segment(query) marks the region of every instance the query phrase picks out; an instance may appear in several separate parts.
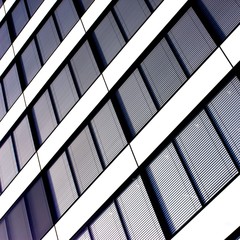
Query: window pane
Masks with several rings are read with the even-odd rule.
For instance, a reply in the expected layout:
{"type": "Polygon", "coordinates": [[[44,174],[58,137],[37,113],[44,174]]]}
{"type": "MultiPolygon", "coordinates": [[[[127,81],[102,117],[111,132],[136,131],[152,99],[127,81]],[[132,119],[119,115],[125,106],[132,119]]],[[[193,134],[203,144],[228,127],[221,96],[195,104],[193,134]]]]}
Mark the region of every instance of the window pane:
{"type": "Polygon", "coordinates": [[[14,9],[12,13],[12,16],[13,24],[15,32],[15,36],[17,36],[23,28],[28,21],[29,20],[28,17],[24,1],[20,1],[14,9]]]}
{"type": "Polygon", "coordinates": [[[84,10],[86,11],[90,5],[91,5],[94,0],[78,0],[81,4],[82,5],[84,10]]]}
{"type": "Polygon", "coordinates": [[[162,231],[154,211],[148,196],[146,190],[140,177],[138,177],[117,199],[117,200],[123,220],[126,225],[127,231],[129,235],[129,239],[165,239],[162,231]]]}
{"type": "Polygon", "coordinates": [[[119,240],[117,239],[122,240],[127,239],[120,221],[116,208],[114,204],[111,204],[95,221],[90,227],[91,228],[94,239],[103,240],[109,239],[119,240]]]}
{"type": "Polygon", "coordinates": [[[0,149],[0,157],[1,155],[0,162],[0,189],[3,191],[17,174],[18,172],[15,156],[11,137],[9,137],[3,144],[0,149]]]}
{"type": "Polygon", "coordinates": [[[151,163],[147,169],[147,173],[149,177],[163,213],[166,220],[172,233],[173,233],[177,230],[191,217],[202,207],[197,196],[186,173],[178,156],[172,144],[170,144],[163,152],[159,154],[155,160],[151,163]]]}
{"type": "Polygon", "coordinates": [[[156,9],[154,8],[158,7],[158,5],[164,0],[148,0],[150,3],[153,9],[156,9]]]}
{"type": "Polygon", "coordinates": [[[57,8],[54,13],[55,14],[62,37],[65,38],[65,37],[79,19],[75,8],[73,4],[72,0],[63,0],[57,8]]]}
{"type": "Polygon", "coordinates": [[[21,59],[23,67],[25,78],[26,84],[29,84],[41,67],[41,65],[36,47],[34,40],[33,40],[21,55],[21,59]]]}
{"type": "Polygon", "coordinates": [[[63,120],[62,119],[68,112],[76,102],[78,100],[78,96],[75,88],[71,74],[67,65],[60,73],[53,82],[50,86],[51,91],[53,96],[54,102],[58,112],[59,120],[63,120]]]}
{"type": "Polygon", "coordinates": [[[9,240],[7,231],[6,224],[5,220],[3,219],[0,223],[0,239],[3,240],[9,240]]]}
{"type": "Polygon", "coordinates": [[[45,141],[45,140],[57,125],[56,119],[54,114],[52,106],[48,92],[46,91],[37,102],[34,106],[33,109],[33,115],[36,126],[37,132],[38,132],[39,142],[40,144],[45,141]]]}
{"type": "Polygon", "coordinates": [[[229,35],[232,30],[240,23],[240,8],[239,1],[233,0],[223,1],[222,0],[220,4],[218,0],[197,0],[199,7],[203,10],[204,14],[207,19],[209,24],[211,24],[216,31],[216,32],[221,38],[223,40],[225,39],[227,35],[229,35]]]}
{"type": "Polygon", "coordinates": [[[196,184],[204,201],[208,201],[227,183],[238,173],[231,159],[210,122],[206,115],[206,113],[202,111],[181,133],[176,139],[181,151],[185,161],[196,184]]]}
{"type": "Polygon", "coordinates": [[[43,236],[52,226],[53,225],[49,208],[43,184],[42,179],[39,179],[30,190],[31,191],[27,192],[25,200],[26,200],[30,210],[29,213],[32,229],[33,238],[36,239],[41,239],[43,236]]]}
{"type": "Polygon", "coordinates": [[[55,205],[55,209],[57,214],[57,217],[60,217],[70,206],[77,198],[78,197],[76,189],[73,180],[65,153],[61,155],[61,156],[53,165],[48,171],[47,176],[48,174],[48,179],[53,199],[55,205]]]}
{"type": "Polygon", "coordinates": [[[88,42],[85,42],[76,53],[71,60],[72,67],[77,80],[78,85],[82,95],[90,86],[100,73],[94,57],[88,42]]]}
{"type": "Polygon", "coordinates": [[[40,30],[37,35],[37,38],[39,45],[43,61],[45,63],[50,56],[54,51],[56,49],[60,42],[55,25],[53,21],[52,17],[50,17],[40,30]]]}
{"type": "Polygon", "coordinates": [[[34,145],[30,128],[29,124],[28,119],[29,118],[25,117],[13,132],[14,136],[19,163],[20,167],[22,168],[25,164],[35,152],[35,148],[34,145]]]}
{"type": "Polygon", "coordinates": [[[0,47],[0,58],[2,58],[2,57],[5,53],[11,44],[11,42],[8,29],[7,22],[5,22],[0,28],[0,44],[1,42],[0,47]]]}
{"type": "Polygon", "coordinates": [[[5,103],[2,90],[2,85],[0,85],[0,121],[6,113],[5,103]]]}
{"type": "Polygon", "coordinates": [[[83,192],[93,181],[102,171],[102,169],[99,158],[88,127],[86,127],[73,142],[68,148],[74,170],[81,192],[83,192]]]}
{"type": "Polygon", "coordinates": [[[17,65],[14,65],[3,79],[3,83],[6,96],[8,108],[10,108],[19,96],[21,95],[22,91],[19,78],[18,73],[16,66],[17,65]]]}
{"type": "Polygon", "coordinates": [[[183,71],[174,55],[171,50],[165,39],[163,39],[152,51],[145,59],[142,63],[141,66],[147,81],[152,92],[159,105],[158,106],[160,109],[163,105],[176,91],[186,80],[186,77],[183,71]]]}
{"type": "Polygon", "coordinates": [[[95,30],[93,34],[93,36],[100,54],[103,62],[104,66],[108,65],[109,63],[122,48],[125,44],[125,42],[111,12],[102,20],[102,21],[95,30]]]}
{"type": "Polygon", "coordinates": [[[144,83],[138,70],[135,70],[134,72],[119,89],[116,94],[119,103],[121,107],[121,109],[128,124],[132,135],[133,136],[140,130],[157,111],[155,106],[144,83]]]}
{"type": "Polygon", "coordinates": [[[31,17],[34,13],[44,0],[26,0],[28,7],[31,15],[31,17]]]}
{"type": "Polygon", "coordinates": [[[23,198],[21,201],[17,203],[17,204],[10,212],[7,216],[8,230],[9,236],[11,240],[17,240],[22,239],[31,240],[32,238],[29,222],[28,218],[25,203],[23,198]]]}
{"type": "Polygon", "coordinates": [[[115,9],[117,15],[127,37],[130,38],[137,30],[143,23],[150,14],[150,11],[147,6],[144,0],[130,0],[132,1],[126,0],[119,0],[115,6],[114,7],[114,11],[115,9]]]}
{"type": "Polygon", "coordinates": [[[240,167],[240,140],[239,136],[240,130],[240,85],[239,79],[235,78],[211,101],[212,102],[208,105],[217,126],[223,134],[227,144],[235,155],[237,161],[240,167]]]}
{"type": "Polygon", "coordinates": [[[107,166],[116,156],[124,147],[127,143],[119,122],[116,115],[111,102],[109,101],[99,112],[93,119],[91,123],[93,127],[94,131],[100,151],[104,160],[105,165],[107,166]]]}
{"type": "Polygon", "coordinates": [[[175,25],[168,34],[171,42],[174,48],[181,59],[186,69],[191,75],[197,68],[211,53],[216,47],[216,46],[212,39],[195,13],[191,7],[184,15],[175,25]]]}

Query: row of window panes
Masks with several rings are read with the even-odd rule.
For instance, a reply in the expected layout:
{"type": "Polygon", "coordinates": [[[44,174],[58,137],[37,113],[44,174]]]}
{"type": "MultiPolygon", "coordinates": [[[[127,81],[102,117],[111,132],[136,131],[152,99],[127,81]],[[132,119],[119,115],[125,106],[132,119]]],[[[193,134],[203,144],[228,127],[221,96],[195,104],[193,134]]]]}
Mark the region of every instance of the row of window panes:
{"type": "MultiPolygon", "coordinates": [[[[145,239],[146,236],[150,236],[154,239],[164,239],[168,234],[172,235],[180,228],[224,187],[228,183],[237,175],[240,164],[239,118],[240,114],[240,80],[236,77],[225,86],[204,108],[172,141],[146,168],[143,178],[139,176],[97,219],[93,221],[83,234],[79,235],[77,239],[88,236],[90,230],[93,239],[145,239]],[[158,202],[157,206],[152,207],[149,195],[158,202]],[[161,220],[168,226],[161,228],[161,220]],[[162,213],[159,219],[158,212],[162,213]],[[156,214],[154,210],[159,209],[156,214]],[[150,195],[146,193],[152,191],[150,195]]],[[[0,223],[0,233],[1,239],[17,239],[21,235],[23,239],[39,239],[68,208],[111,161],[127,143],[122,132],[111,102],[107,103],[68,147],[64,153],[46,171],[44,178],[45,186],[48,192],[48,199],[53,207],[50,212],[46,198],[45,192],[41,179],[35,184],[5,216],[0,223]]],[[[15,131],[12,136],[15,140],[15,131]]]]}
{"type": "MultiPolygon", "coordinates": [[[[91,127],[95,133],[94,139],[99,156],[102,160],[109,163],[119,152],[125,145],[125,138],[121,126],[126,126],[124,130],[128,141],[130,141],[187,79],[182,66],[188,69],[187,75],[190,75],[209,55],[216,46],[210,36],[205,29],[192,8],[190,8],[150,53],[138,67],[114,94],[108,104],[103,108],[97,116],[101,116],[101,112],[105,112],[100,119],[96,130],[94,130],[96,123],[94,122],[91,127]],[[180,28],[185,26],[192,31],[183,38],[181,34],[180,28]],[[186,46],[185,39],[191,40],[186,46]],[[200,44],[201,42],[201,50],[197,48],[200,44]],[[115,113],[114,108],[118,109],[117,114],[115,113]],[[108,149],[103,153],[102,149],[108,149]],[[119,148],[118,142],[122,143],[119,148]],[[185,50],[183,55],[181,49],[185,50]],[[180,55],[177,60],[176,55],[180,55]],[[117,147],[116,154],[114,148],[117,147]],[[121,122],[117,119],[117,115],[121,122]],[[107,157],[108,153],[111,157],[107,157]],[[191,52],[197,49],[198,51],[191,52]]],[[[34,124],[31,128],[36,130],[36,137],[35,142],[38,142],[37,149],[41,145],[62,119],[97,77],[99,72],[88,42],[86,41],[67,64],[39,99],[33,107],[32,112],[30,116],[34,124]]],[[[23,165],[19,164],[13,172],[10,167],[4,166],[0,168],[8,168],[12,175],[8,175],[7,181],[2,180],[5,184],[2,183],[2,191],[4,190],[23,165]]],[[[18,152],[12,148],[17,154],[11,155],[13,162],[18,162],[18,152]]],[[[35,148],[26,147],[28,152],[32,149],[31,154],[27,155],[29,157],[35,152],[35,148]]],[[[5,164],[5,160],[1,160],[0,166],[5,164]]],[[[0,149],[4,149],[7,140],[0,149]]],[[[24,164],[30,158],[25,157],[24,164]]],[[[0,174],[0,178],[6,178],[6,176],[0,174]]],[[[32,142],[32,138],[29,133],[30,142],[32,142]]],[[[106,162],[102,166],[107,166],[106,162]]]]}
{"type": "MultiPolygon", "coordinates": [[[[7,15],[6,20],[1,24],[0,29],[0,38],[1,42],[0,53],[0,58],[1,58],[18,35],[41,4],[42,4],[43,0],[20,0],[14,7],[7,15]]],[[[63,0],[57,8],[52,16],[57,23],[61,34],[60,38],[64,38],[75,23],[79,19],[78,14],[80,16],[84,13],[94,0],[63,0]]],[[[45,37],[49,37],[48,41],[51,39],[56,41],[56,38],[58,38],[57,34],[53,26],[46,26],[42,28],[47,28],[51,30],[49,33],[53,33],[48,36],[42,29],[42,31],[45,37]]],[[[52,25],[51,19],[47,25],[52,25]]],[[[41,42],[41,36],[39,36],[40,40],[39,41],[41,42]]]]}
{"type": "Polygon", "coordinates": [[[185,128],[182,131],[144,170],[146,174],[142,180],[140,176],[135,179],[110,205],[78,235],[73,239],[87,239],[91,240],[98,239],[165,239],[164,235],[171,236],[180,228],[226,185],[237,175],[240,164],[240,148],[239,135],[237,132],[239,125],[240,81],[235,77],[185,128]],[[148,196],[148,191],[152,191],[150,195],[158,203],[155,207],[161,214],[161,220],[159,225],[148,196]],[[166,225],[162,223],[163,228],[160,227],[161,221],[165,221],[166,225]],[[224,135],[225,142],[220,141],[224,135]],[[235,157],[231,159],[229,152],[235,157]],[[224,147],[228,145],[228,150],[224,147]],[[148,188],[145,187],[147,183],[148,188]]]}

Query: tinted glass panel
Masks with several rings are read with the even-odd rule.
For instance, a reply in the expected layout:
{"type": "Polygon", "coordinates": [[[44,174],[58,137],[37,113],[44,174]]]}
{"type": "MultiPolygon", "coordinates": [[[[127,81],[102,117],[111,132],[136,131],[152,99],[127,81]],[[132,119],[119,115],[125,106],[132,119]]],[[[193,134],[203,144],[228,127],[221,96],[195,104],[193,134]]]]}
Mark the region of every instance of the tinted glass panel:
{"type": "Polygon", "coordinates": [[[91,5],[94,0],[78,0],[81,4],[84,10],[86,11],[89,6],[91,5]]]}
{"type": "Polygon", "coordinates": [[[22,239],[31,240],[32,238],[30,227],[27,214],[25,203],[23,198],[21,201],[17,203],[17,204],[10,212],[7,216],[8,230],[9,236],[11,240],[17,240],[22,239]]]}
{"type": "Polygon", "coordinates": [[[153,9],[154,9],[164,0],[148,0],[150,3],[153,9]]]}
{"type": "Polygon", "coordinates": [[[37,35],[37,38],[39,45],[43,61],[44,62],[48,61],[47,60],[57,47],[58,46],[60,42],[55,25],[51,16],[40,30],[37,35]]]}
{"type": "Polygon", "coordinates": [[[154,211],[148,196],[146,190],[140,177],[139,177],[117,198],[117,202],[120,208],[120,211],[127,229],[130,239],[136,239],[134,240],[143,239],[165,239],[162,231],[154,211]]]}
{"type": "Polygon", "coordinates": [[[144,75],[149,86],[158,104],[159,109],[167,101],[182,84],[186,81],[186,77],[183,71],[165,39],[163,39],[152,51],[146,58],[141,65],[144,75]]]}
{"type": "Polygon", "coordinates": [[[21,86],[20,85],[19,78],[16,66],[15,64],[3,79],[3,83],[6,96],[8,108],[10,108],[22,92],[21,86]]]}
{"type": "Polygon", "coordinates": [[[88,43],[89,42],[85,42],[80,48],[71,60],[71,63],[77,80],[78,86],[82,94],[86,91],[100,73],[96,63],[95,59],[88,43]]]}
{"type": "Polygon", "coordinates": [[[181,133],[177,138],[177,142],[183,155],[184,159],[199,190],[202,196],[203,200],[207,202],[212,197],[231,179],[238,173],[230,157],[224,147],[218,136],[206,115],[206,113],[202,111],[181,133]]]}
{"type": "Polygon", "coordinates": [[[168,34],[171,44],[173,44],[173,49],[177,50],[177,53],[181,59],[186,69],[190,74],[209,56],[216,46],[212,39],[197,16],[191,7],[184,15],[175,25],[168,34]]]}
{"type": "Polygon", "coordinates": [[[73,4],[72,0],[63,0],[54,12],[58,23],[59,28],[61,32],[62,37],[65,38],[65,37],[79,19],[75,8],[73,4]]]}
{"type": "Polygon", "coordinates": [[[34,185],[26,195],[26,201],[28,204],[30,210],[29,212],[29,216],[30,222],[31,220],[33,238],[36,239],[41,239],[45,233],[49,230],[52,225],[52,221],[48,204],[47,200],[46,195],[42,181],[42,179],[40,179],[34,185]]]}
{"type": "Polygon", "coordinates": [[[9,240],[7,231],[6,224],[5,220],[2,220],[0,223],[0,239],[3,240],[9,240]]]}
{"type": "Polygon", "coordinates": [[[180,160],[172,144],[170,144],[150,165],[147,169],[147,172],[155,192],[161,208],[164,214],[166,220],[172,233],[174,233],[178,229],[191,217],[202,207],[197,196],[186,173],[180,160]]]}
{"type": "Polygon", "coordinates": [[[41,65],[37,51],[36,46],[34,41],[32,41],[22,54],[21,57],[23,68],[24,71],[26,84],[29,84],[41,67],[41,65]]]}
{"type": "Polygon", "coordinates": [[[0,87],[0,121],[6,113],[5,103],[3,95],[2,86],[1,84],[0,87]]]}
{"type": "Polygon", "coordinates": [[[23,167],[25,164],[35,152],[35,149],[33,141],[29,124],[28,119],[26,116],[13,132],[15,141],[18,158],[19,163],[20,167],[23,167]]]}
{"type": "Polygon", "coordinates": [[[73,83],[72,77],[68,67],[67,65],[60,73],[53,82],[50,86],[54,101],[58,114],[59,120],[61,120],[67,113],[76,102],[78,100],[78,96],[75,87],[73,83]]]}
{"type": "Polygon", "coordinates": [[[221,131],[227,144],[235,155],[235,159],[240,166],[240,140],[239,136],[240,130],[240,84],[239,79],[235,78],[214,98],[208,106],[211,111],[214,120],[218,127],[221,131]]]}
{"type": "Polygon", "coordinates": [[[26,0],[29,10],[31,15],[33,15],[33,14],[37,9],[43,1],[44,0],[26,0]]]}
{"type": "Polygon", "coordinates": [[[103,240],[109,239],[122,240],[127,239],[120,221],[116,208],[114,204],[111,204],[95,221],[90,227],[91,228],[94,239],[103,240]]]}
{"type": "Polygon", "coordinates": [[[105,66],[110,62],[125,44],[125,42],[117,25],[116,22],[113,17],[112,13],[110,12],[102,21],[99,25],[95,30],[93,36],[100,54],[103,62],[105,66]]]}
{"type": "Polygon", "coordinates": [[[93,127],[95,136],[97,140],[98,146],[102,155],[102,157],[106,166],[110,163],[113,159],[123,148],[127,143],[119,122],[116,115],[111,102],[109,101],[99,112],[93,119],[91,123],[93,127]]]}
{"type": "Polygon", "coordinates": [[[0,47],[0,58],[2,58],[2,57],[7,50],[11,44],[11,42],[8,29],[7,23],[5,22],[0,28],[0,44],[1,42],[0,47]]]}
{"type": "Polygon", "coordinates": [[[12,180],[16,175],[18,172],[13,146],[11,137],[9,137],[0,148],[0,157],[1,155],[0,162],[0,189],[3,190],[6,188],[6,187],[12,180]]]}
{"type": "Polygon", "coordinates": [[[27,22],[28,21],[28,17],[24,1],[20,1],[14,9],[12,13],[13,24],[15,32],[16,37],[23,28],[27,22]]]}
{"type": "Polygon", "coordinates": [[[144,0],[130,0],[132,1],[126,0],[119,0],[115,6],[114,7],[114,11],[115,9],[118,18],[121,23],[122,26],[127,37],[130,38],[142,24],[150,14],[150,10],[148,8],[144,0]]]}
{"type": "Polygon", "coordinates": [[[36,127],[38,134],[40,144],[47,138],[52,131],[57,125],[56,119],[54,114],[50,99],[48,92],[45,92],[34,106],[33,111],[33,116],[35,121],[36,127]]]}
{"type": "Polygon", "coordinates": [[[70,170],[67,159],[65,153],[53,164],[53,165],[49,170],[47,174],[48,174],[48,179],[53,199],[55,206],[55,210],[58,218],[59,217],[70,207],[70,206],[75,200],[78,196],[76,190],[70,170]]]}
{"type": "Polygon", "coordinates": [[[116,94],[119,103],[123,112],[125,118],[129,126],[132,136],[134,136],[147,122],[157,111],[155,106],[144,83],[138,70],[135,70],[134,72],[119,89],[116,94]]]}
{"type": "Polygon", "coordinates": [[[93,181],[102,171],[102,169],[98,155],[95,147],[88,127],[86,127],[73,142],[69,147],[69,151],[74,170],[76,176],[78,181],[79,186],[81,191],[84,191],[93,181]]]}

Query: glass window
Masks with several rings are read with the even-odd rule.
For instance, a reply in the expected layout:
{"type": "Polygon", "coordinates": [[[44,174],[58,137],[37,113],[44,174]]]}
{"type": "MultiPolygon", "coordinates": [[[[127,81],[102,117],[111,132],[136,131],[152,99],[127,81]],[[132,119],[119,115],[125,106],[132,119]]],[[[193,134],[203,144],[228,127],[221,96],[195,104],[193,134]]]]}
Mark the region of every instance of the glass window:
{"type": "Polygon", "coordinates": [[[85,127],[85,128],[79,135],[72,143],[68,148],[70,155],[71,160],[75,174],[76,177],[79,185],[80,191],[83,192],[93,181],[102,171],[102,169],[98,155],[94,144],[88,127],[85,127]]]}
{"type": "Polygon", "coordinates": [[[87,90],[100,73],[94,57],[89,45],[90,44],[86,41],[75,54],[71,60],[72,67],[77,80],[78,86],[82,94],[87,90]]]}
{"type": "Polygon", "coordinates": [[[130,0],[132,1],[126,0],[119,0],[114,7],[114,9],[116,12],[116,14],[128,39],[134,34],[147,18],[150,14],[150,11],[147,6],[144,0],[130,0]]]}
{"type": "Polygon", "coordinates": [[[10,136],[3,144],[0,148],[0,157],[1,155],[0,162],[0,190],[4,190],[17,174],[18,172],[13,146],[12,139],[10,136]]]}
{"type": "Polygon", "coordinates": [[[23,198],[21,201],[17,203],[7,216],[7,222],[9,237],[11,240],[28,239],[30,240],[33,239],[31,233],[29,222],[28,218],[25,203],[23,198]]]}
{"type": "Polygon", "coordinates": [[[57,8],[54,13],[56,17],[57,21],[62,37],[62,38],[66,38],[65,37],[75,24],[79,19],[76,10],[72,1],[73,0],[63,0],[57,8]]]}
{"type": "Polygon", "coordinates": [[[75,88],[71,74],[67,65],[59,74],[50,86],[54,101],[57,111],[59,119],[60,121],[64,117],[76,102],[78,100],[78,96],[75,88]]]}
{"type": "Polygon", "coordinates": [[[146,190],[140,177],[138,177],[117,199],[117,203],[120,209],[120,213],[123,217],[123,221],[126,226],[129,237],[129,239],[136,239],[134,240],[143,239],[165,239],[157,218],[154,211],[148,196],[146,190]]]}
{"type": "Polygon", "coordinates": [[[108,65],[109,63],[116,55],[122,48],[125,44],[125,41],[123,37],[111,12],[107,14],[107,15],[98,26],[95,30],[93,34],[94,40],[99,51],[99,53],[102,59],[104,66],[108,65]]]}
{"type": "Polygon", "coordinates": [[[33,109],[33,117],[35,122],[36,128],[38,134],[39,142],[40,144],[44,142],[45,140],[57,125],[57,122],[54,113],[49,95],[50,94],[46,91],[37,102],[34,106],[33,109]]]}
{"type": "Polygon", "coordinates": [[[124,134],[122,130],[111,102],[109,100],[93,119],[91,123],[93,127],[94,133],[97,140],[98,146],[102,155],[101,157],[104,159],[105,166],[107,166],[116,156],[124,147],[127,143],[124,134]]]}
{"type": "Polygon", "coordinates": [[[160,41],[160,42],[145,59],[141,64],[141,68],[151,91],[153,94],[155,99],[158,104],[158,108],[162,107],[163,105],[176,91],[186,80],[187,78],[170,48],[165,39],[160,41]]]}
{"type": "Polygon", "coordinates": [[[146,0],[149,1],[153,9],[157,8],[158,6],[163,0],[146,0]]]}
{"type": "Polygon", "coordinates": [[[67,158],[65,153],[63,154],[62,154],[48,171],[47,174],[50,187],[55,207],[55,210],[58,218],[64,213],[77,198],[78,196],[73,180],[70,170],[67,158]]]}
{"type": "Polygon", "coordinates": [[[117,98],[122,111],[130,130],[133,137],[149,120],[156,112],[157,110],[145,85],[138,70],[135,70],[131,75],[116,93],[117,98]]]}
{"type": "Polygon", "coordinates": [[[6,222],[3,218],[2,221],[0,223],[0,239],[3,240],[9,240],[6,226],[6,222]]]}
{"type": "Polygon", "coordinates": [[[6,113],[5,103],[3,95],[2,86],[0,83],[0,120],[3,118],[6,113]]]}
{"type": "Polygon", "coordinates": [[[3,84],[6,96],[8,109],[9,109],[20,95],[21,95],[22,91],[21,87],[18,73],[17,68],[15,63],[13,66],[3,79],[3,84]]]}
{"type": "Polygon", "coordinates": [[[60,40],[57,32],[56,27],[53,21],[52,17],[50,17],[40,30],[37,35],[37,39],[39,44],[40,50],[44,64],[47,60],[55,50],[59,44],[60,42],[60,40]]]}
{"type": "Polygon", "coordinates": [[[199,0],[197,1],[198,5],[203,12],[208,21],[208,24],[211,24],[213,28],[214,28],[221,39],[223,41],[240,22],[240,6],[239,1],[233,0],[223,1],[220,5],[218,0],[210,0],[212,1],[204,0],[199,0]]]}
{"type": "Polygon", "coordinates": [[[152,163],[147,168],[147,173],[152,185],[158,201],[162,210],[164,214],[165,219],[169,226],[171,233],[173,233],[177,230],[191,217],[201,208],[201,204],[185,171],[177,153],[171,143],[166,149],[162,151],[152,163]]]}
{"type": "Polygon", "coordinates": [[[23,70],[25,78],[26,85],[30,83],[33,78],[39,70],[41,68],[41,64],[40,61],[36,47],[34,40],[28,45],[28,46],[22,54],[21,56],[21,60],[23,68],[23,70]]]}
{"type": "Polygon", "coordinates": [[[103,240],[109,239],[119,240],[117,239],[122,240],[127,239],[125,234],[118,214],[116,208],[114,204],[111,204],[93,223],[90,227],[94,239],[103,240]]]}
{"type": "Polygon", "coordinates": [[[92,4],[94,0],[77,0],[81,5],[83,8],[85,12],[91,4],[92,4]]]}
{"type": "Polygon", "coordinates": [[[203,200],[206,202],[212,198],[217,192],[237,174],[237,171],[231,159],[223,145],[219,137],[215,131],[212,125],[205,112],[203,110],[179,135],[176,139],[183,156],[184,160],[188,167],[199,191],[202,196],[203,200]]]}
{"type": "Polygon", "coordinates": [[[189,74],[192,74],[199,66],[211,53],[216,47],[216,46],[209,34],[206,30],[194,11],[191,7],[183,16],[174,26],[169,32],[168,35],[169,39],[175,50],[182,62],[189,74]]]}
{"type": "Polygon", "coordinates": [[[28,21],[29,20],[25,5],[24,1],[19,1],[19,2],[12,12],[12,16],[13,24],[15,32],[15,36],[17,36],[23,28],[28,21]]]}
{"type": "Polygon", "coordinates": [[[44,0],[26,0],[29,10],[31,16],[32,16],[44,0]]]}
{"type": "Polygon", "coordinates": [[[218,95],[214,98],[208,106],[210,110],[215,123],[220,130],[223,135],[226,142],[230,149],[235,155],[235,161],[236,159],[238,164],[240,167],[240,137],[239,139],[240,130],[240,84],[239,80],[235,77],[218,95]]]}
{"type": "Polygon", "coordinates": [[[27,193],[26,192],[25,199],[29,208],[29,218],[31,222],[32,229],[33,239],[41,239],[43,236],[52,226],[53,225],[49,207],[46,195],[43,184],[42,179],[39,179],[27,193]]]}
{"type": "Polygon", "coordinates": [[[1,27],[0,25],[0,44],[1,42],[0,47],[0,60],[2,57],[10,46],[11,44],[10,36],[9,33],[8,28],[6,20],[1,27]]]}
{"type": "Polygon", "coordinates": [[[20,168],[22,168],[25,164],[35,152],[35,148],[34,145],[30,128],[27,116],[20,122],[20,123],[14,131],[13,133],[18,157],[20,168]]]}

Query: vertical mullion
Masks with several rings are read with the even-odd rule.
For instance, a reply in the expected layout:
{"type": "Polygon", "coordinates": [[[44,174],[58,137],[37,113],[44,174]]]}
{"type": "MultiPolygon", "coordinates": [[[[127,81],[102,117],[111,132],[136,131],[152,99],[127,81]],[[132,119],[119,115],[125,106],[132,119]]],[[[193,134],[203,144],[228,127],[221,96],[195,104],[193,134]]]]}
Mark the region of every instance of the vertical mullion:
{"type": "Polygon", "coordinates": [[[5,114],[7,114],[8,111],[7,100],[6,94],[3,82],[2,80],[0,83],[0,88],[2,88],[2,92],[3,96],[4,104],[6,112],[5,114]]]}
{"type": "Polygon", "coordinates": [[[10,136],[12,140],[13,149],[15,157],[17,167],[18,171],[18,173],[21,169],[18,156],[17,151],[15,140],[13,133],[12,131],[12,134],[10,136]]]}
{"type": "Polygon", "coordinates": [[[81,93],[79,85],[78,85],[76,76],[73,69],[71,62],[68,62],[66,65],[68,66],[71,76],[72,77],[74,86],[77,92],[78,97],[81,98],[81,96],[84,94],[82,93],[81,93]]]}
{"type": "Polygon", "coordinates": [[[60,45],[63,40],[63,37],[60,30],[57,20],[55,14],[55,12],[53,12],[52,17],[53,21],[55,25],[58,36],[60,40],[60,45]]]}
{"type": "Polygon", "coordinates": [[[151,5],[149,1],[150,0],[144,0],[144,1],[149,9],[151,13],[151,15],[154,11],[154,9],[151,5]]]}
{"type": "Polygon", "coordinates": [[[53,110],[57,123],[57,126],[60,122],[60,119],[56,106],[53,96],[50,85],[49,88],[46,90],[49,94],[50,99],[53,110]]]}

